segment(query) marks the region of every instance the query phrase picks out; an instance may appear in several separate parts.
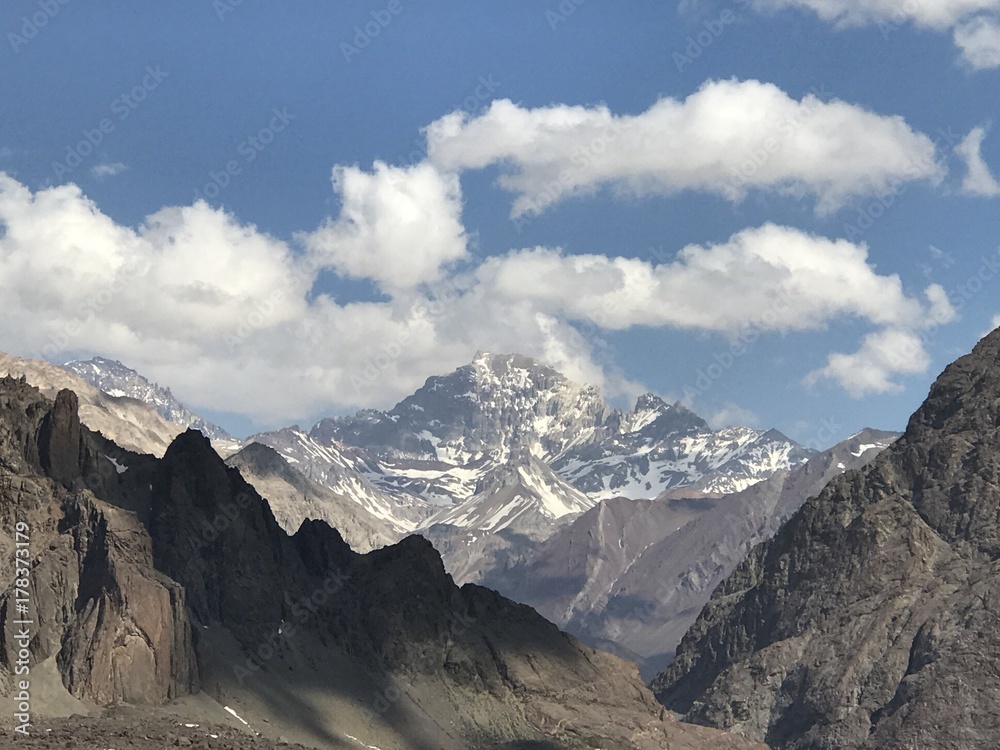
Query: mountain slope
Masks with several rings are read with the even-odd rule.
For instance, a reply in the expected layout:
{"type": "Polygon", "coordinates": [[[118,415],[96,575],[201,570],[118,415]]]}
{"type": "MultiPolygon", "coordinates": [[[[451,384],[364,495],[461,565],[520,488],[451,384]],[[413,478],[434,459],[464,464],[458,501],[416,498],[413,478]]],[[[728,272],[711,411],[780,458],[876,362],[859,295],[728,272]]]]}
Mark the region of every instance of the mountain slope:
{"type": "Polygon", "coordinates": [[[326,487],[308,479],[272,449],[260,443],[252,443],[227,459],[225,464],[239,470],[241,474],[266,500],[277,521],[287,533],[294,534],[306,519],[322,520],[338,530],[352,549],[364,553],[399,541],[400,535],[390,524],[375,517],[367,511],[355,500],[338,494],[326,487]]]}
{"type": "Polygon", "coordinates": [[[100,432],[123,447],[136,452],[162,456],[168,445],[182,431],[179,426],[164,419],[146,404],[131,398],[111,396],[90,385],[70,372],[44,361],[18,358],[0,352],[0,376],[22,377],[52,399],[60,389],[71,389],[78,395],[80,416],[83,423],[92,429],[100,432]]]}
{"type": "MultiPolygon", "coordinates": [[[[423,387],[388,411],[365,410],[353,416],[324,419],[308,433],[309,448],[270,435],[256,436],[296,463],[312,461],[308,454],[326,448],[345,456],[353,446],[353,468],[389,495],[420,497],[433,505],[456,506],[471,502],[463,511],[441,511],[432,522],[485,531],[507,525],[491,520],[501,509],[474,513],[471,508],[485,505],[483,487],[503,476],[510,461],[529,453],[537,464],[524,474],[534,476],[556,494],[574,509],[554,512],[553,517],[567,519],[605,497],[653,498],[668,490],[689,487],[710,495],[746,488],[779,470],[801,465],[812,453],[777,432],[735,427],[713,432],[703,420],[679,404],[669,405],[651,393],[639,398],[633,411],[625,413],[605,405],[597,388],[576,384],[552,369],[524,356],[479,353],[471,364],[446,375],[429,378],[423,387]],[[560,476],[554,479],[543,464],[560,476]],[[589,499],[584,506],[580,493],[589,499]]],[[[521,495],[539,497],[536,490],[521,495]]]]}
{"type": "Polygon", "coordinates": [[[677,488],[695,488],[707,494],[726,494],[742,490],[780,470],[802,465],[812,453],[775,430],[763,431],[742,427],[730,427],[714,431],[699,417],[679,403],[670,405],[651,393],[639,398],[633,411],[623,416],[620,425],[603,440],[569,449],[553,463],[553,468],[576,487],[596,499],[623,497],[634,499],[650,498],[677,488]]]}
{"type": "Polygon", "coordinates": [[[755,548],[747,560],[721,585],[682,642],[674,663],[653,683],[661,701],[703,724],[735,727],[778,748],[994,748],[1000,727],[1000,622],[993,605],[1000,597],[1000,336],[996,331],[944,371],[908,425],[904,436],[863,469],[838,478],[801,508],[772,540],[755,548]]]}
{"type": "Polygon", "coordinates": [[[127,367],[119,361],[98,357],[87,360],[78,360],[65,363],[61,366],[99,390],[112,396],[133,398],[149,405],[166,420],[185,428],[191,427],[200,431],[212,440],[231,442],[238,442],[226,431],[194,413],[174,397],[170,390],[150,381],[134,370],[127,367]]]}
{"type": "MultiPolygon", "coordinates": [[[[323,521],[308,521],[291,537],[281,530],[263,499],[215,453],[206,437],[191,429],[176,438],[162,459],[127,453],[79,424],[74,393],[62,390],[53,405],[24,382],[0,378],[0,558],[7,583],[0,592],[0,607],[8,633],[15,606],[14,544],[7,531],[15,517],[32,529],[31,607],[37,626],[30,647],[39,678],[44,664],[58,680],[33,696],[33,718],[43,722],[54,691],[91,709],[125,702],[142,715],[165,701],[188,696],[188,705],[219,711],[227,705],[273,740],[279,734],[322,748],[367,747],[455,750],[508,747],[649,749],[670,746],[696,749],[756,747],[740,738],[678,723],[664,714],[628,664],[579,644],[531,611],[479,586],[455,587],[430,544],[416,536],[364,556],[355,553],[323,521]],[[107,471],[109,454],[124,468],[107,471]]],[[[0,641],[0,691],[11,696],[17,643],[0,641]]]]}
{"type": "Polygon", "coordinates": [[[462,504],[442,510],[427,521],[424,525],[446,524],[460,528],[491,532],[507,529],[534,538],[543,538],[549,535],[557,523],[588,510],[595,502],[565,482],[545,464],[525,449],[512,455],[509,460],[486,473],[478,483],[475,494],[462,504]]]}
{"type": "Polygon", "coordinates": [[[607,499],[526,553],[515,565],[500,557],[495,569],[485,571],[477,581],[531,606],[552,621],[586,640],[635,659],[651,678],[663,665],[714,589],[745,558],[751,547],[774,534],[783,522],[807,499],[843,471],[863,465],[899,435],[867,429],[791,471],[783,470],[741,492],[719,498],[679,497],[653,500],[607,499]]]}
{"type": "Polygon", "coordinates": [[[340,496],[352,499],[368,513],[389,526],[393,533],[404,534],[413,531],[434,512],[434,508],[420,498],[404,492],[383,490],[369,479],[371,459],[363,452],[333,440],[321,444],[295,426],[278,431],[254,435],[247,440],[248,444],[259,443],[271,448],[308,479],[327,488],[340,496]]]}

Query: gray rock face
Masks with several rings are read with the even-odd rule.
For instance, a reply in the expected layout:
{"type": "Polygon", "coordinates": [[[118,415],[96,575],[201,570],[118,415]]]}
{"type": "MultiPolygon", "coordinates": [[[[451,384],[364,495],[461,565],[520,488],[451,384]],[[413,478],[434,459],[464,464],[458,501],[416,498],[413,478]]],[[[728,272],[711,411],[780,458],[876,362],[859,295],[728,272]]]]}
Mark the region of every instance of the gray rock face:
{"type": "Polygon", "coordinates": [[[71,372],[44,361],[18,358],[0,352],[0,376],[23,377],[46,397],[54,399],[60,390],[72,390],[78,398],[80,421],[92,430],[99,432],[125,449],[160,456],[169,444],[182,430],[179,426],[164,419],[152,407],[135,399],[110,395],[92,386],[71,372]]]}
{"type": "Polygon", "coordinates": [[[840,477],[802,507],[771,541],[759,546],[715,594],[681,644],[675,662],[652,683],[661,701],[699,723],[736,728],[777,748],[993,748],[1000,729],[1000,682],[996,670],[1000,625],[994,604],[1000,595],[1000,333],[992,333],[969,354],[947,368],[911,420],[903,437],[863,469],[840,477]]]}
{"type": "Polygon", "coordinates": [[[535,488],[520,495],[525,501],[509,508],[496,507],[501,517],[539,517],[541,526],[527,532],[538,538],[603,499],[621,496],[648,500],[672,488],[691,487],[708,494],[731,492],[761,481],[776,471],[801,465],[812,453],[777,432],[734,427],[713,432],[703,420],[679,404],[670,405],[651,393],[639,398],[633,411],[624,413],[605,404],[597,387],[575,384],[556,371],[524,356],[480,353],[471,364],[449,374],[430,378],[420,390],[385,412],[371,410],[321,421],[307,434],[293,428],[250,438],[270,445],[311,478],[345,494],[362,493],[390,517],[398,506],[423,502],[449,509],[411,526],[412,514],[399,525],[409,531],[446,523],[471,532],[507,527],[493,522],[494,514],[475,511],[492,503],[483,499],[485,484],[517,484],[501,478],[528,453],[537,465],[528,472],[537,480],[535,488]]]}
{"type": "Polygon", "coordinates": [[[13,683],[19,647],[12,637],[17,616],[14,564],[17,523],[27,524],[32,564],[28,587],[32,636],[30,647],[32,665],[54,658],[67,691],[77,698],[97,702],[157,703],[197,690],[198,678],[182,587],[153,569],[151,541],[135,515],[95,499],[84,486],[89,481],[97,485],[106,479],[110,465],[101,450],[104,441],[80,427],[75,393],[61,390],[54,403],[44,401],[39,392],[22,380],[0,379],[0,549],[7,584],[0,594],[0,616],[6,624],[0,642],[0,683],[9,688],[13,683]]]}

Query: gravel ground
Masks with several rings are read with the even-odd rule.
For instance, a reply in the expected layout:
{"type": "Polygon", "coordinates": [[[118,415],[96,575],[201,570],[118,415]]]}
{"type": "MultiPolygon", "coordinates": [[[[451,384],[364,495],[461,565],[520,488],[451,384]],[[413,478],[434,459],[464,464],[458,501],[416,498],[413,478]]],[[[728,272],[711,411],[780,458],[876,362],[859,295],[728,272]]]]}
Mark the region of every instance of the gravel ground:
{"type": "Polygon", "coordinates": [[[202,725],[189,727],[170,719],[115,716],[95,717],[74,716],[69,718],[49,720],[32,726],[28,736],[6,730],[0,741],[0,748],[42,750],[70,748],[74,750],[162,750],[166,748],[183,747],[200,750],[303,750],[304,746],[256,737],[231,727],[202,725]]]}

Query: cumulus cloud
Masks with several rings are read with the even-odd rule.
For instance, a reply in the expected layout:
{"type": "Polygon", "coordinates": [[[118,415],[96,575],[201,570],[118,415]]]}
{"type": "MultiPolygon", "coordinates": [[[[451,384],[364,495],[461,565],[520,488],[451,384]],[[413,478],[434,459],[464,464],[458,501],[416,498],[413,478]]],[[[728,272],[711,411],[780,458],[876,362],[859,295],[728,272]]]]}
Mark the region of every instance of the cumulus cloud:
{"type": "Polygon", "coordinates": [[[943,173],[930,138],[911,129],[901,117],[881,115],[838,100],[824,101],[814,93],[796,101],[774,85],[755,81],[710,81],[684,100],[663,98],[638,116],[615,115],[606,107],[554,106],[527,110],[507,100],[494,101],[486,112],[477,116],[455,111],[427,127],[429,160],[446,171],[458,171],[500,164],[506,168],[499,185],[515,194],[512,217],[536,214],[564,199],[586,195],[606,186],[626,194],[641,195],[696,190],[718,194],[736,202],[754,188],[816,199],[818,212],[834,211],[851,197],[882,194],[896,184],[919,180],[939,181],[943,173]]]}
{"type": "Polygon", "coordinates": [[[954,41],[961,51],[963,60],[972,68],[976,70],[989,69],[1000,67],[1000,17],[979,16],[956,27],[954,31],[954,41]]]}
{"type": "Polygon", "coordinates": [[[788,8],[799,8],[814,11],[820,18],[841,28],[877,24],[886,35],[896,28],[908,23],[920,27],[943,31],[952,30],[955,43],[961,51],[963,60],[974,69],[1000,68],[1000,0],[924,0],[905,2],[894,0],[753,0],[754,7],[762,12],[788,8]]]}
{"type": "Polygon", "coordinates": [[[105,178],[115,176],[127,170],[128,166],[121,162],[115,162],[113,163],[104,163],[96,165],[91,168],[91,174],[98,178],[105,178]]]}
{"type": "Polygon", "coordinates": [[[818,329],[836,317],[860,318],[878,326],[919,326],[938,311],[947,316],[950,306],[940,286],[927,287],[928,302],[905,295],[898,275],[879,275],[868,261],[867,246],[813,235],[788,227],[769,224],[741,231],[722,243],[708,246],[690,245],[680,250],[674,262],[654,264],[645,260],[597,255],[566,255],[558,249],[540,248],[521,250],[488,260],[476,271],[481,283],[491,294],[516,302],[530,302],[538,309],[613,330],[639,326],[660,326],[735,334],[751,323],[763,330],[786,332],[818,329]]]}
{"type": "MultiPolygon", "coordinates": [[[[520,249],[473,266],[453,264],[465,251],[460,218],[461,192],[445,171],[426,165],[399,170],[379,164],[370,174],[347,168],[337,185],[343,199],[342,213],[292,245],[205,203],[163,208],[134,229],[114,222],[73,184],[33,191],[0,171],[0,297],[6,302],[0,349],[57,361],[80,354],[113,356],[171,386],[193,406],[250,415],[264,428],[359,406],[387,406],[419,386],[427,376],[467,363],[477,349],[520,352],[544,360],[577,380],[601,385],[610,397],[634,398],[643,388],[613,368],[599,365],[595,351],[601,332],[648,325],[737,335],[749,326],[764,332],[815,330],[838,318],[860,319],[883,335],[912,335],[930,318],[954,315],[942,289],[928,286],[923,299],[906,295],[898,277],[878,274],[868,260],[866,247],[770,224],[746,230],[717,245],[684,247],[671,262],[657,264],[629,258],[569,254],[550,248],[520,249]],[[341,303],[314,288],[323,270],[376,279],[386,292],[384,300],[341,303]],[[419,251],[414,261],[406,255],[414,245],[419,251]],[[581,335],[584,326],[593,326],[597,333],[581,335]]],[[[900,365],[883,364],[878,387],[892,387],[891,374],[909,371],[924,356],[900,365]]],[[[827,374],[857,391],[842,359],[831,359],[827,374]]],[[[874,357],[867,339],[859,356],[874,357]]]]}
{"type": "Polygon", "coordinates": [[[835,353],[830,355],[826,366],[809,374],[806,379],[806,384],[813,384],[825,379],[833,380],[855,398],[871,394],[902,391],[902,386],[893,379],[897,374],[915,374],[925,372],[931,362],[919,334],[911,330],[887,329],[866,335],[859,350],[853,354],[835,353]]]}
{"type": "Polygon", "coordinates": [[[986,133],[984,127],[975,127],[968,134],[955,148],[955,152],[964,160],[967,170],[961,189],[963,193],[976,196],[993,197],[1000,195],[1000,184],[992,174],[981,153],[982,142],[986,133]]]}
{"type": "MultiPolygon", "coordinates": [[[[396,287],[389,301],[340,304],[326,295],[310,294],[323,264],[312,255],[204,203],[161,209],[136,229],[118,225],[72,184],[34,192],[0,171],[0,296],[5,302],[5,324],[0,331],[0,348],[13,353],[59,361],[78,354],[99,354],[118,358],[161,382],[170,383],[178,395],[195,406],[250,415],[262,426],[274,426],[338,409],[390,404],[420,385],[427,376],[469,362],[477,349],[522,352],[545,360],[580,379],[615,388],[620,381],[594,364],[590,346],[568,322],[546,315],[526,305],[512,306],[482,296],[473,279],[456,275],[420,289],[396,287]]],[[[434,216],[427,213],[429,225],[413,224],[414,242],[434,230],[434,216]]],[[[403,174],[403,192],[414,187],[403,174]]],[[[388,212],[386,221],[396,221],[398,213],[388,212]]]]}
{"type": "Polygon", "coordinates": [[[340,195],[343,206],[339,217],[328,222],[314,233],[301,235],[306,247],[325,265],[329,265],[344,276],[376,280],[383,288],[410,287],[441,278],[442,267],[466,255],[466,237],[461,221],[461,192],[458,176],[441,172],[427,162],[400,168],[376,161],[373,172],[366,172],[356,167],[336,167],[333,173],[334,190],[340,195]]]}

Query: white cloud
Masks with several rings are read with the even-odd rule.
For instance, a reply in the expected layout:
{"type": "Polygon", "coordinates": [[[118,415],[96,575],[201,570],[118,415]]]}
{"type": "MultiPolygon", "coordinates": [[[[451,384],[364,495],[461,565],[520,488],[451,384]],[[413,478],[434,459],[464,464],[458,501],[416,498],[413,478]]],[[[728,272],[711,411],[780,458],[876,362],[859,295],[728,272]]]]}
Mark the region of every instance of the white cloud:
{"type": "Polygon", "coordinates": [[[1000,10],[1000,0],[915,0],[911,2],[901,2],[897,0],[754,0],[754,8],[766,11],[788,8],[804,8],[814,11],[821,19],[843,26],[856,26],[877,23],[889,23],[898,24],[909,22],[925,27],[939,29],[949,28],[961,20],[981,11],[1000,10]]]}
{"type": "Polygon", "coordinates": [[[354,167],[337,167],[333,174],[334,190],[341,195],[343,206],[339,218],[328,222],[314,233],[302,235],[302,239],[313,255],[345,276],[373,279],[384,288],[403,288],[440,279],[443,266],[460,259],[466,255],[466,239],[461,220],[461,191],[457,175],[442,173],[426,162],[400,169],[377,161],[371,174],[354,167]]]}
{"type": "Polygon", "coordinates": [[[115,162],[113,163],[104,163],[96,165],[91,168],[92,175],[98,178],[103,178],[115,176],[127,170],[128,166],[121,162],[115,162]]]}
{"type": "Polygon", "coordinates": [[[512,211],[514,217],[537,213],[566,198],[590,194],[604,185],[632,196],[700,189],[738,202],[752,189],[770,190],[799,197],[815,197],[820,213],[835,210],[852,197],[884,193],[898,183],[920,180],[938,181],[943,174],[931,139],[912,130],[901,117],[880,115],[838,100],[823,101],[812,93],[797,101],[775,86],[755,81],[710,81],[685,100],[662,99],[639,116],[615,115],[606,107],[555,106],[527,110],[507,100],[496,100],[484,114],[473,117],[465,112],[453,112],[427,127],[429,160],[448,172],[482,168],[499,163],[508,169],[500,178],[501,186],[516,194],[512,211]]]}
{"type": "Polygon", "coordinates": [[[955,43],[961,51],[963,60],[974,69],[1000,68],[1000,0],[911,0],[907,2],[896,0],[754,0],[753,5],[758,10],[769,11],[787,8],[798,8],[812,10],[823,20],[833,23],[840,28],[875,24],[881,28],[886,36],[902,25],[910,23],[916,26],[941,31],[952,30],[955,43]]]}
{"type": "Polygon", "coordinates": [[[1000,195],[1000,184],[992,174],[981,153],[981,148],[986,132],[983,127],[977,127],[972,129],[964,139],[955,148],[955,152],[965,161],[967,172],[961,187],[962,192],[971,195],[987,197],[995,197],[1000,195]]]}
{"type": "MultiPolygon", "coordinates": [[[[59,361],[77,353],[110,355],[173,387],[174,391],[193,406],[250,415],[262,426],[274,426],[336,410],[375,405],[387,406],[419,386],[427,376],[469,362],[477,349],[522,352],[545,360],[579,378],[615,389],[629,383],[593,364],[590,347],[568,323],[525,306],[484,298],[471,279],[455,276],[424,293],[404,288],[394,289],[389,302],[363,302],[341,305],[323,294],[312,300],[309,294],[320,268],[311,257],[204,203],[161,209],[136,230],[116,224],[72,184],[33,192],[0,171],[0,297],[5,303],[0,350],[59,361]]],[[[416,223],[412,227],[416,241],[436,228],[416,223]]],[[[394,222],[398,214],[387,211],[385,221],[394,222]]]]}
{"type": "Polygon", "coordinates": [[[488,293],[516,302],[530,302],[538,309],[613,330],[638,326],[661,326],[736,334],[750,324],[762,330],[786,332],[819,329],[835,317],[861,318],[877,326],[919,327],[932,318],[949,316],[951,309],[943,290],[936,286],[927,287],[928,304],[905,294],[898,275],[878,275],[868,260],[866,246],[809,234],[787,227],[769,224],[740,231],[724,243],[708,246],[691,245],[680,250],[675,261],[656,265],[644,260],[596,255],[565,255],[559,250],[544,248],[521,250],[488,260],[475,272],[488,293]]]}
{"type": "Polygon", "coordinates": [[[989,325],[988,329],[982,333],[981,338],[987,336],[998,328],[1000,328],[1000,314],[996,314],[993,318],[989,325]]]}
{"type": "Polygon", "coordinates": [[[974,70],[990,69],[1000,67],[1000,21],[997,17],[979,16],[956,27],[954,31],[954,39],[957,46],[961,49],[963,58],[974,70]]]}
{"type": "Polygon", "coordinates": [[[897,392],[904,388],[892,379],[898,374],[915,374],[925,372],[930,362],[919,335],[913,331],[896,329],[887,329],[866,335],[859,350],[852,354],[834,353],[829,356],[826,366],[809,374],[806,379],[806,384],[814,384],[825,379],[833,380],[856,399],[870,394],[897,392]]]}
{"type": "Polygon", "coordinates": [[[449,265],[465,251],[458,216],[462,194],[449,178],[434,169],[381,167],[369,174],[347,170],[358,185],[340,184],[344,211],[315,233],[301,235],[306,253],[202,202],[159,210],[136,229],[116,224],[72,184],[34,192],[0,171],[0,299],[6,301],[0,348],[15,354],[60,360],[77,354],[112,356],[170,386],[191,405],[253,416],[263,428],[359,406],[388,406],[420,385],[427,376],[469,362],[477,349],[523,353],[546,361],[575,379],[603,386],[610,397],[634,397],[643,387],[596,361],[594,336],[581,336],[579,323],[592,323],[601,331],[644,325],[736,334],[750,325],[763,332],[817,329],[838,318],[860,319],[883,331],[918,331],[929,317],[954,315],[941,289],[929,286],[924,300],[905,295],[898,277],[878,274],[868,261],[865,247],[772,225],[742,231],[720,245],[684,247],[673,261],[661,264],[595,255],[573,256],[545,248],[512,252],[470,268],[449,265]],[[310,293],[323,268],[376,278],[386,291],[386,301],[341,304],[327,295],[310,293]],[[360,246],[390,266],[399,258],[405,271],[369,266],[360,246]],[[421,251],[407,266],[407,231],[421,251]]]}

